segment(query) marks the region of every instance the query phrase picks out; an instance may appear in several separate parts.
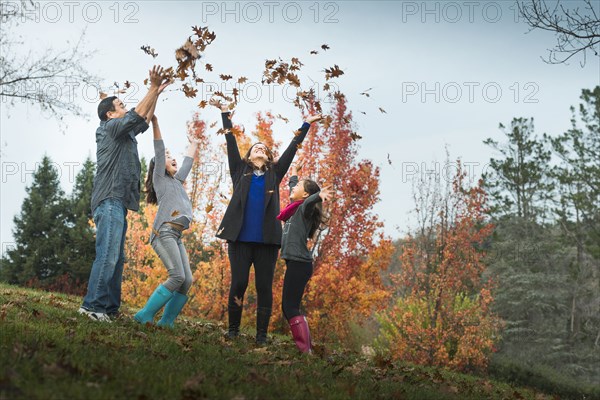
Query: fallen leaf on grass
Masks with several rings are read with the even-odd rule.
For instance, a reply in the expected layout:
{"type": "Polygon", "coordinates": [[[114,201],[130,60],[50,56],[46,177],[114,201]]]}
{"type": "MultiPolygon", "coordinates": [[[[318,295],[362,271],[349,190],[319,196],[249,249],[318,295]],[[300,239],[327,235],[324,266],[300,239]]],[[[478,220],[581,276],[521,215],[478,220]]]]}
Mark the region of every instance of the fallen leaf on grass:
{"type": "Polygon", "coordinates": [[[257,383],[268,384],[271,382],[266,378],[258,373],[255,369],[251,369],[248,375],[248,378],[252,381],[257,383]]]}

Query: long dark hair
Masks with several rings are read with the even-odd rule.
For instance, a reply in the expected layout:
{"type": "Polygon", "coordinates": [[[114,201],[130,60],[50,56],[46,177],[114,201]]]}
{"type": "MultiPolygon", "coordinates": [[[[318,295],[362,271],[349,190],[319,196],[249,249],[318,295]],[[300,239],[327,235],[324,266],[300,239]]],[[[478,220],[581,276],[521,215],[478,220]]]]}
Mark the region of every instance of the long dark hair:
{"type": "MultiPolygon", "coordinates": [[[[308,237],[313,239],[318,230],[323,230],[327,222],[327,218],[324,214],[322,206],[322,202],[318,202],[315,206],[313,210],[311,217],[310,215],[311,226],[308,237]]],[[[320,187],[315,181],[308,179],[302,179],[304,190],[309,196],[314,194],[320,191],[320,187]]]]}
{"type": "Polygon", "coordinates": [[[263,171],[263,172],[267,170],[271,167],[274,162],[274,158],[273,154],[269,148],[263,143],[261,142],[257,142],[252,145],[248,150],[246,154],[243,158],[243,161],[247,163],[248,165],[254,169],[259,169],[263,171]],[[257,144],[261,144],[264,145],[267,151],[267,156],[268,158],[266,163],[261,168],[257,168],[257,166],[253,164],[251,160],[249,158],[252,150],[254,146],[259,145],[257,144]]]}
{"type": "Polygon", "coordinates": [[[147,177],[145,182],[146,204],[158,204],[157,197],[153,184],[153,174],[155,166],[155,158],[153,157],[150,161],[148,166],[147,177]]]}

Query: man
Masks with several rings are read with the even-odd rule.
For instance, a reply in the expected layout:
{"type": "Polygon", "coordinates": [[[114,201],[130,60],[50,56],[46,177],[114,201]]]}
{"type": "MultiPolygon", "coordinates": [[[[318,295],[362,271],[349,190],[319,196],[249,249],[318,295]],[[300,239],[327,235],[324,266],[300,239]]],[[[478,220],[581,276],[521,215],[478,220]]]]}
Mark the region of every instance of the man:
{"type": "Polygon", "coordinates": [[[127,226],[126,216],[128,210],[137,211],[139,207],[141,166],[138,155],[136,135],[146,131],[153,116],[158,97],[171,82],[165,75],[162,68],[155,66],[149,73],[150,88],[145,96],[136,107],[128,111],[122,101],[114,96],[103,99],[98,106],[98,115],[101,122],[96,132],[97,154],[97,171],[94,181],[91,203],[92,213],[96,228],[96,257],[92,266],[86,295],[78,312],[96,321],[109,322],[118,315],[121,299],[121,285],[124,261],[124,248],[127,226]]]}

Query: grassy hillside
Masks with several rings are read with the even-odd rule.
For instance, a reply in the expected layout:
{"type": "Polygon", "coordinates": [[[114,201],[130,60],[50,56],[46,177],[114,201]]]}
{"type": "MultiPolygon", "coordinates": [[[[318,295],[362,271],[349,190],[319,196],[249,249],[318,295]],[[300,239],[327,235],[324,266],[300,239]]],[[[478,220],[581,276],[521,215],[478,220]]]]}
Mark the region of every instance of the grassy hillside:
{"type": "Polygon", "coordinates": [[[259,348],[254,345],[252,332],[243,335],[234,343],[223,340],[223,326],[212,322],[183,320],[174,331],[136,324],[128,313],[112,324],[94,322],[76,314],[80,298],[4,285],[0,285],[0,366],[0,399],[294,399],[550,399],[554,397],[478,377],[384,360],[317,346],[314,356],[299,355],[288,336],[276,336],[271,346],[259,348]]]}

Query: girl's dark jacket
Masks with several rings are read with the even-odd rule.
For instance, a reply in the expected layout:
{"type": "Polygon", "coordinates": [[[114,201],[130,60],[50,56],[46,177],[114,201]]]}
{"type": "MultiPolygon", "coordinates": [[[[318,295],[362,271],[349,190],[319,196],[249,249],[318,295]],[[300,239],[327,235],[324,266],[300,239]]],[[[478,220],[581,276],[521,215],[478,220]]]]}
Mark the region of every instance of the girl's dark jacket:
{"type": "MultiPolygon", "coordinates": [[[[222,113],[223,126],[226,131],[226,138],[229,168],[233,184],[233,194],[217,232],[216,237],[232,242],[236,241],[242,226],[246,202],[253,173],[253,168],[248,163],[244,162],[240,154],[235,137],[231,132],[232,124],[230,118],[230,113],[222,113]]],[[[265,211],[263,225],[263,243],[281,246],[282,230],[281,222],[276,217],[280,211],[279,185],[287,172],[300,145],[307,134],[310,126],[308,123],[304,123],[298,134],[292,140],[277,162],[273,164],[265,173],[265,199],[264,203],[265,211]]]]}

